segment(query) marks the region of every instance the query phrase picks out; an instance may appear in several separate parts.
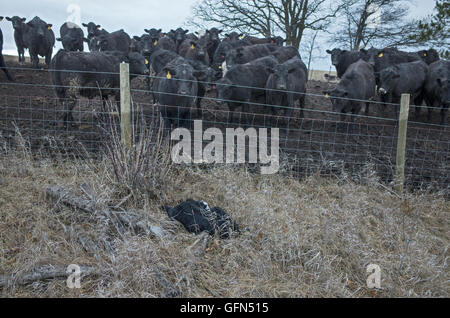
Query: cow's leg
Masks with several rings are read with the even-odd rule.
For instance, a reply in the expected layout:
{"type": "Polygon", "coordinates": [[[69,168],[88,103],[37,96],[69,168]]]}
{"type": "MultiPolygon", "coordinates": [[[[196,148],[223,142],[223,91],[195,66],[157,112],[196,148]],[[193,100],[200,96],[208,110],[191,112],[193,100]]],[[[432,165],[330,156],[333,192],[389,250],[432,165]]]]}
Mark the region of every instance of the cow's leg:
{"type": "Polygon", "coordinates": [[[304,118],[304,112],[306,96],[305,94],[301,94],[299,99],[300,115],[301,118],[304,118]]]}
{"type": "Polygon", "coordinates": [[[449,106],[448,104],[444,104],[441,109],[441,125],[444,126],[446,121],[446,117],[449,106]]]}

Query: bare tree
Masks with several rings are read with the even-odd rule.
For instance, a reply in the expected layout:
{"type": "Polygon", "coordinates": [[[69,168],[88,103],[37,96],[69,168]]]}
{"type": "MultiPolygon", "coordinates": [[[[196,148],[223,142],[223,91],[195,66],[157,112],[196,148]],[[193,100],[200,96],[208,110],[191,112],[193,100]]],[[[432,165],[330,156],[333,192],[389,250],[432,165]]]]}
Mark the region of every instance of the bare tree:
{"type": "Polygon", "coordinates": [[[412,0],[341,0],[341,3],[344,7],[340,14],[340,19],[339,28],[335,33],[331,40],[332,42],[343,43],[351,50],[358,50],[363,47],[374,46],[407,46],[416,45],[417,41],[413,40],[410,36],[417,28],[417,21],[408,20],[409,8],[406,4],[412,0]]]}
{"type": "Polygon", "coordinates": [[[243,33],[268,37],[278,34],[285,35],[287,44],[299,48],[305,30],[322,31],[326,31],[332,20],[343,6],[343,4],[335,4],[335,2],[327,0],[202,0],[193,6],[193,16],[190,20],[189,24],[199,27],[203,27],[208,24],[219,25],[227,31],[239,31],[243,33]]]}

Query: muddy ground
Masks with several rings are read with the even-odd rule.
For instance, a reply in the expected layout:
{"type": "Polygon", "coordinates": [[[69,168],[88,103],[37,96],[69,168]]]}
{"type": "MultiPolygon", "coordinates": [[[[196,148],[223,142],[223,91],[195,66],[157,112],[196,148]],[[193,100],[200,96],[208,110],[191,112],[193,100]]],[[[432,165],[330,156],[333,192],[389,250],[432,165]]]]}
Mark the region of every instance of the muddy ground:
{"type": "MultiPolygon", "coordinates": [[[[368,117],[364,116],[355,118],[355,126],[339,125],[339,117],[331,112],[331,102],[323,96],[322,92],[335,84],[311,80],[308,85],[304,118],[300,118],[300,111],[296,110],[287,124],[282,111],[278,110],[274,117],[261,106],[250,106],[250,114],[243,114],[237,108],[232,123],[227,106],[215,102],[215,92],[208,93],[201,105],[202,111],[200,115],[194,112],[193,119],[203,119],[203,129],[214,126],[222,129],[228,127],[280,127],[280,146],[282,150],[282,168],[293,169],[301,177],[318,171],[324,175],[339,176],[347,175],[361,181],[368,177],[377,177],[386,183],[392,183],[396,157],[397,124],[393,107],[376,104],[370,106],[368,117]]],[[[57,150],[78,151],[82,148],[91,153],[96,153],[103,146],[105,136],[104,125],[100,125],[102,106],[99,99],[95,100],[79,99],[74,109],[75,127],[63,127],[62,118],[65,113],[64,106],[56,99],[52,88],[50,75],[47,70],[31,70],[29,65],[22,65],[9,61],[8,67],[23,68],[10,70],[17,81],[8,82],[3,72],[0,72],[0,140],[12,145],[20,143],[19,132],[37,153],[48,153],[57,150]]],[[[407,144],[406,179],[408,186],[415,188],[432,187],[448,191],[450,182],[450,126],[439,126],[440,116],[438,109],[433,111],[433,120],[429,125],[426,121],[427,109],[423,109],[420,116],[416,117],[411,107],[407,144]]],[[[134,78],[131,83],[133,104],[140,107],[147,118],[154,118],[159,106],[153,105],[151,93],[145,91],[145,78],[134,78]]]]}

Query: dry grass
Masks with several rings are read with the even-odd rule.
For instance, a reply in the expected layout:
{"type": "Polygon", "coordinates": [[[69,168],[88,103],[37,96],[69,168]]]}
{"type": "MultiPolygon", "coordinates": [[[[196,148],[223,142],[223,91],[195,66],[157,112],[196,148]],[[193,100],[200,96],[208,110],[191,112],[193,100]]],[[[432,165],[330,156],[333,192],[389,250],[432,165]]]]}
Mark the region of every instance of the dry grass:
{"type": "MultiPolygon", "coordinates": [[[[187,297],[449,297],[449,221],[450,203],[446,197],[437,193],[407,194],[403,200],[376,182],[375,177],[365,186],[355,184],[348,180],[325,179],[315,176],[302,181],[281,175],[265,176],[249,173],[244,167],[228,166],[215,167],[175,166],[165,171],[164,179],[155,179],[150,183],[142,182],[135,188],[116,179],[113,162],[110,157],[97,161],[69,159],[56,161],[46,159],[36,160],[24,149],[2,153],[0,163],[0,274],[21,274],[43,264],[67,265],[75,263],[93,265],[98,269],[99,275],[83,278],[81,289],[68,289],[64,280],[52,280],[21,287],[14,281],[0,292],[3,297],[162,297],[168,293],[156,273],[161,273],[187,297]],[[197,258],[189,248],[197,240],[180,225],[170,220],[160,207],[162,203],[176,204],[190,197],[206,200],[211,206],[220,206],[230,213],[242,227],[249,227],[249,232],[229,240],[211,240],[203,258],[197,258]],[[99,202],[132,211],[158,224],[175,236],[172,240],[136,235],[130,230],[116,231],[103,215],[88,215],[67,207],[47,201],[43,193],[48,184],[63,185],[83,197],[78,187],[85,182],[97,193],[99,202]],[[381,267],[381,290],[369,290],[366,286],[366,266],[373,262],[381,267]],[[96,251],[86,251],[79,239],[81,234],[96,244],[96,251]],[[164,195],[149,189],[143,192],[142,185],[155,186],[164,190],[164,195]]],[[[151,178],[142,171],[144,179],[151,178]]]]}

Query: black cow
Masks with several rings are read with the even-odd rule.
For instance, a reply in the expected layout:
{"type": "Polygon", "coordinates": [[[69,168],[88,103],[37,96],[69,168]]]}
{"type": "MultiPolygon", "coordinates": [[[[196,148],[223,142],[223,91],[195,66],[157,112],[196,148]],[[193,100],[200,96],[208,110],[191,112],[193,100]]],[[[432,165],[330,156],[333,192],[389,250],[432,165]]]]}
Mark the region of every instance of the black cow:
{"type": "Polygon", "coordinates": [[[295,101],[299,100],[300,116],[303,117],[303,111],[305,104],[307,76],[306,66],[300,58],[296,56],[282,64],[276,65],[267,81],[266,88],[266,103],[269,105],[276,105],[272,107],[272,113],[275,115],[278,108],[277,106],[286,107],[284,112],[287,122],[292,116],[295,105],[295,101]]]}
{"type": "Polygon", "coordinates": [[[196,201],[192,199],[189,199],[175,207],[164,206],[164,208],[170,217],[180,222],[188,232],[198,234],[202,232],[206,232],[212,236],[218,234],[221,239],[226,239],[230,237],[233,232],[241,233],[237,223],[233,221],[231,217],[222,209],[218,207],[213,207],[212,210],[205,201],[196,201]]]}
{"type": "Polygon", "coordinates": [[[26,19],[15,16],[14,18],[6,17],[7,20],[12,22],[15,31],[14,35],[19,55],[19,62],[25,62],[24,53],[24,49],[28,48],[29,50],[31,62],[34,68],[38,68],[39,62],[39,56],[45,57],[45,62],[47,66],[49,65],[51,60],[53,49],[55,42],[55,35],[51,29],[52,25],[47,23],[36,16],[32,20],[25,24],[26,19]]]}
{"type": "MultiPolygon", "coordinates": [[[[6,66],[2,52],[3,46],[3,36],[1,28],[0,31],[0,66],[8,79],[8,80],[13,81],[13,79],[8,70],[6,67],[6,66]]],[[[4,20],[3,19],[2,15],[1,17],[0,15],[0,21],[4,20]]]]}
{"type": "MultiPolygon", "coordinates": [[[[212,69],[201,62],[196,60],[186,59],[173,53],[169,54],[162,55],[163,51],[162,50],[155,52],[155,56],[158,60],[158,67],[164,68],[165,66],[178,65],[187,63],[191,65],[194,70],[193,74],[197,80],[198,85],[196,105],[197,109],[197,114],[200,115],[201,111],[201,101],[205,95],[206,92],[212,89],[215,77],[215,73],[212,69]]],[[[158,69],[158,74],[160,71],[158,69]]]]}
{"type": "Polygon", "coordinates": [[[252,43],[248,40],[244,40],[244,34],[240,34],[236,32],[231,32],[233,33],[225,34],[225,39],[224,37],[223,41],[228,42],[234,43],[239,42],[244,43],[247,45],[251,45],[252,43]]]}
{"type": "Polygon", "coordinates": [[[173,40],[166,36],[162,36],[159,38],[155,37],[155,35],[146,34],[139,37],[135,37],[135,39],[139,39],[141,43],[142,49],[142,53],[147,56],[150,56],[154,52],[159,49],[161,49],[168,50],[173,52],[177,52],[175,43],[173,40]]]}
{"type": "Polygon", "coordinates": [[[232,43],[224,41],[222,41],[218,46],[213,56],[212,68],[217,72],[217,78],[221,78],[222,76],[222,64],[225,62],[226,56],[229,52],[235,48],[232,43]]]}
{"type": "Polygon", "coordinates": [[[439,53],[434,49],[430,49],[428,50],[421,50],[417,52],[417,53],[422,60],[427,64],[429,65],[435,62],[440,60],[439,53]]]}
{"type": "MultiPolygon", "coordinates": [[[[373,99],[376,93],[376,84],[375,77],[372,65],[360,59],[357,62],[350,65],[337,86],[337,87],[330,91],[324,91],[325,97],[330,98],[333,106],[333,112],[341,113],[341,122],[344,122],[346,114],[351,113],[356,116],[365,105],[365,113],[368,113],[370,104],[369,100],[373,99]]],[[[355,119],[351,116],[351,123],[355,119]]]]}
{"type": "Polygon", "coordinates": [[[184,57],[187,59],[195,60],[199,61],[203,63],[207,66],[209,66],[209,57],[206,45],[207,44],[203,41],[195,41],[187,39],[179,46],[179,48],[178,52],[180,56],[184,57]]]}
{"type": "Polygon", "coordinates": [[[336,67],[337,75],[340,79],[342,77],[349,66],[354,63],[361,59],[368,61],[369,57],[366,51],[352,51],[342,50],[336,48],[332,50],[326,50],[327,53],[331,55],[332,64],[336,67]]]}
{"type": "Polygon", "coordinates": [[[162,35],[162,29],[157,29],[153,28],[151,29],[144,29],[145,32],[149,34],[149,35],[152,39],[153,40],[158,40],[162,35]]]}
{"type": "Polygon", "coordinates": [[[133,36],[135,37],[131,38],[130,49],[130,51],[135,52],[141,53],[143,48],[141,41],[141,38],[137,36],[133,36]]]}
{"type": "MultiPolygon", "coordinates": [[[[146,75],[148,72],[144,58],[140,53],[132,52],[127,55],[119,51],[95,52],[70,52],[60,49],[51,62],[50,68],[54,71],[51,72],[52,80],[57,97],[64,103],[67,98],[69,99],[68,106],[68,111],[64,118],[65,124],[73,120],[72,114],[72,110],[76,103],[77,94],[92,99],[100,94],[104,102],[104,107],[109,95],[114,95],[120,112],[120,87],[119,64],[123,62],[129,63],[130,67],[130,74],[139,74],[146,75]],[[75,72],[68,72],[65,70],[72,70],[75,72]]],[[[136,75],[129,75],[132,78],[136,75]]]]}
{"type": "Polygon", "coordinates": [[[152,68],[156,74],[160,73],[164,67],[166,65],[171,61],[175,59],[180,56],[178,54],[171,51],[161,49],[153,52],[150,57],[149,57],[152,68]]]}
{"type": "MultiPolygon", "coordinates": [[[[430,64],[427,76],[425,86],[425,98],[426,102],[429,107],[441,107],[441,125],[445,125],[446,114],[450,105],[450,61],[445,60],[441,60],[430,64]]],[[[431,122],[432,116],[432,108],[428,108],[428,121],[431,122]]]]}
{"type": "Polygon", "coordinates": [[[179,47],[184,40],[186,40],[186,34],[190,31],[188,30],[183,30],[182,28],[178,28],[175,30],[171,30],[169,34],[172,39],[175,42],[177,50],[178,53],[179,47]]]}
{"type": "Polygon", "coordinates": [[[78,51],[82,52],[84,49],[84,42],[89,40],[84,38],[84,34],[82,29],[77,25],[71,22],[65,22],[60,29],[60,37],[55,40],[62,42],[63,49],[70,51],[78,51]]]}
{"type": "Polygon", "coordinates": [[[97,36],[94,36],[90,41],[91,46],[90,47],[90,51],[120,51],[126,54],[130,51],[131,40],[130,36],[122,29],[111,33],[103,33],[97,36]]]}
{"type": "Polygon", "coordinates": [[[211,66],[213,62],[214,54],[221,41],[220,42],[219,34],[223,31],[214,27],[208,30],[207,29],[205,33],[201,38],[200,36],[200,40],[204,39],[206,42],[206,46],[208,53],[208,55],[210,60],[210,64],[211,66]]]}
{"type": "Polygon", "coordinates": [[[259,38],[247,35],[242,40],[250,42],[252,45],[257,44],[275,44],[279,46],[283,46],[283,44],[286,40],[279,36],[275,37],[273,37],[259,38]]]}
{"type": "Polygon", "coordinates": [[[383,49],[373,49],[367,50],[361,49],[360,52],[368,54],[368,62],[373,66],[377,76],[377,80],[380,80],[378,74],[384,69],[398,64],[411,62],[416,61],[420,61],[421,59],[417,53],[413,52],[404,52],[399,50],[395,48],[385,48],[383,49]]]}
{"type": "Polygon", "coordinates": [[[278,61],[272,56],[267,56],[245,64],[238,64],[228,70],[228,71],[223,78],[216,82],[217,97],[218,101],[222,104],[226,102],[231,112],[231,117],[230,121],[233,121],[233,113],[236,108],[242,106],[242,111],[247,112],[248,110],[249,102],[257,101],[259,97],[265,97],[265,90],[267,81],[274,67],[278,65],[278,61]]]}
{"type": "MultiPolygon", "coordinates": [[[[279,63],[283,63],[297,56],[300,60],[301,58],[298,49],[292,46],[284,46],[282,47],[278,47],[275,51],[271,53],[279,62],[279,63]]],[[[306,66],[303,62],[303,64],[305,68],[305,73],[307,74],[306,66]]]]}
{"type": "Polygon", "coordinates": [[[92,22],[88,22],[90,23],[82,23],[82,27],[83,26],[87,28],[87,39],[89,40],[96,36],[109,33],[109,32],[105,31],[107,30],[101,29],[101,25],[98,25],[92,22]]]}
{"type": "MultiPolygon", "coordinates": [[[[413,62],[401,63],[384,69],[379,73],[380,81],[379,92],[383,97],[383,101],[388,103],[399,104],[402,94],[410,94],[416,108],[416,114],[418,117],[420,110],[420,106],[422,103],[424,96],[424,87],[428,69],[427,64],[421,60],[413,62]]],[[[396,118],[398,118],[399,106],[395,106],[396,112],[396,118]]]]}
{"type": "Polygon", "coordinates": [[[192,108],[195,102],[198,91],[198,87],[197,80],[194,74],[195,72],[192,66],[189,63],[185,62],[181,64],[170,63],[164,67],[162,71],[158,73],[153,83],[154,100],[160,103],[161,107],[161,114],[164,119],[166,129],[170,129],[173,124],[187,127],[190,125],[192,116],[192,108]]]}
{"type": "Polygon", "coordinates": [[[232,68],[235,64],[244,64],[265,56],[267,56],[271,54],[280,48],[279,46],[270,44],[258,44],[255,45],[239,47],[230,51],[226,56],[226,64],[228,69],[232,68]]]}

